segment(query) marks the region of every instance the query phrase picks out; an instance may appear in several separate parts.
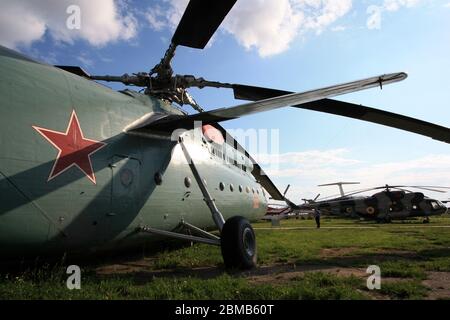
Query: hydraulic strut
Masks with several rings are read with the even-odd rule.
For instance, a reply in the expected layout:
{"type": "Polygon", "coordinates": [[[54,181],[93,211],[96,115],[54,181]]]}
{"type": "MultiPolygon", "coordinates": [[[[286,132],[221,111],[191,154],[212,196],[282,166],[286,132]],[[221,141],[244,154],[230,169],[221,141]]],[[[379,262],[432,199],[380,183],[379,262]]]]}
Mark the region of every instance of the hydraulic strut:
{"type": "Polygon", "coordinates": [[[183,137],[179,136],[179,142],[183,152],[192,172],[201,191],[203,195],[205,201],[207,205],[210,210],[214,221],[220,232],[221,232],[225,221],[222,214],[217,207],[214,200],[211,196],[192,159],[187,149],[185,143],[184,145],[183,137]]]}

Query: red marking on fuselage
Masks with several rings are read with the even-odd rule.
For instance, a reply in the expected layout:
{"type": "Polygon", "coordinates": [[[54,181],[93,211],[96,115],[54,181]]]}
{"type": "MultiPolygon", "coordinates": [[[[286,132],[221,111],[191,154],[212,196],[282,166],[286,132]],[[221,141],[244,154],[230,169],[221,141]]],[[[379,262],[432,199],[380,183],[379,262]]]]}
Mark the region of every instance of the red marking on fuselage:
{"type": "Polygon", "coordinates": [[[32,127],[59,151],[58,152],[47,182],[53,179],[74,166],[81,170],[95,185],[96,183],[95,174],[92,167],[91,156],[106,145],[105,143],[85,138],[79,123],[75,110],[73,109],[66,132],[60,132],[35,126],[32,127]]]}
{"type": "Polygon", "coordinates": [[[254,194],[253,197],[253,207],[254,209],[258,209],[260,206],[260,200],[258,195],[256,194],[254,194]]]}
{"type": "Polygon", "coordinates": [[[204,135],[208,140],[216,143],[220,145],[221,145],[225,142],[224,138],[222,134],[218,129],[211,125],[205,125],[203,126],[202,127],[202,131],[204,135]]]}

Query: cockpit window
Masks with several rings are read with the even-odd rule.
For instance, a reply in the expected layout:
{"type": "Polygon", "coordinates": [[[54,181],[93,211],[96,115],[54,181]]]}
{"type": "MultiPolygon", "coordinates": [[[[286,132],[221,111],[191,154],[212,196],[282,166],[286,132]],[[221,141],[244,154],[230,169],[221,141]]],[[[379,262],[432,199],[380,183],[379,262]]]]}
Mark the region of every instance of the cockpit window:
{"type": "Polygon", "coordinates": [[[430,203],[433,209],[435,209],[435,210],[440,208],[440,207],[439,203],[435,201],[431,201],[431,203],[430,203]]]}

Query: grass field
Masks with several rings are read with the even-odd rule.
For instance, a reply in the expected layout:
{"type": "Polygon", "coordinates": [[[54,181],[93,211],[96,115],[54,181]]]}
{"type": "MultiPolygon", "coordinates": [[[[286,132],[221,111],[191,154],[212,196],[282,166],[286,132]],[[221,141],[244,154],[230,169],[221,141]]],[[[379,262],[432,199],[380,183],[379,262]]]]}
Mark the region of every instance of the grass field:
{"type": "Polygon", "coordinates": [[[101,264],[80,265],[82,269],[81,290],[67,290],[66,285],[67,274],[64,266],[42,267],[17,274],[3,273],[0,280],[0,299],[450,299],[450,216],[433,218],[429,225],[423,225],[421,221],[399,222],[384,224],[338,219],[322,219],[322,229],[316,230],[313,220],[283,220],[280,228],[272,228],[268,221],[254,224],[257,233],[259,268],[248,272],[225,271],[219,248],[206,245],[177,247],[147,256],[120,258],[101,264]],[[381,290],[369,291],[366,286],[367,275],[366,270],[369,265],[378,265],[381,269],[381,290]]]}

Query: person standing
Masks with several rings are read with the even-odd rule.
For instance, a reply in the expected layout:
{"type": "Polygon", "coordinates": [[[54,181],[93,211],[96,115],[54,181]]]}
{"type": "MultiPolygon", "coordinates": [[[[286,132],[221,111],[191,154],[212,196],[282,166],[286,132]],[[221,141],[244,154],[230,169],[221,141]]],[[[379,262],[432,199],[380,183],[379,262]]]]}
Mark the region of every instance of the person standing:
{"type": "Polygon", "coordinates": [[[318,229],[320,229],[320,220],[321,212],[319,208],[315,208],[314,211],[314,217],[316,222],[317,228],[318,229]]]}

